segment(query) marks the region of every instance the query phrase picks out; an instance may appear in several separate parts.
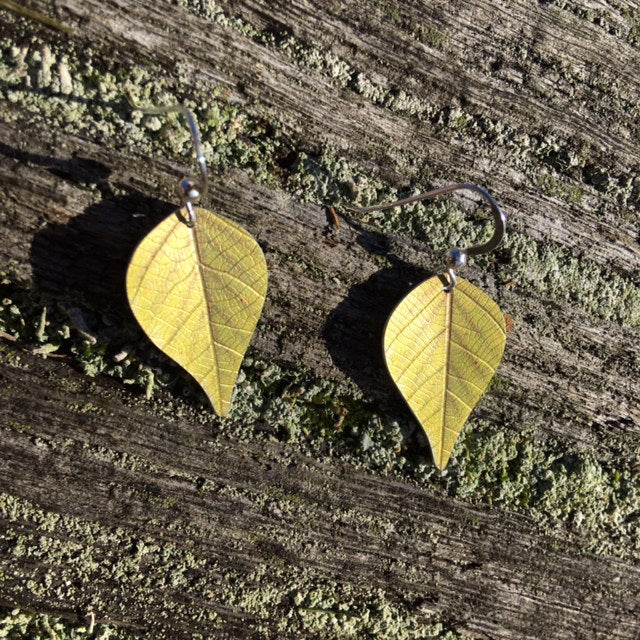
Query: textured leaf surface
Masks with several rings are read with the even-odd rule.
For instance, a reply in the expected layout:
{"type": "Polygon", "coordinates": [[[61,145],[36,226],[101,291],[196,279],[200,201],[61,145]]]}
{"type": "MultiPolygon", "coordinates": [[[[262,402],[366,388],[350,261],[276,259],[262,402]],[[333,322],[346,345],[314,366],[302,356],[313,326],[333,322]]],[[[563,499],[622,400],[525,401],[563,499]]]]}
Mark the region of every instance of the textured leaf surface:
{"type": "Polygon", "coordinates": [[[450,292],[444,292],[442,279],[436,276],[420,284],[401,301],[390,317],[384,334],[384,350],[389,372],[428,437],[436,464],[440,470],[446,466],[457,438],[466,420],[488,385],[503,355],[506,338],[504,316],[495,302],[482,291],[464,279],[458,279],[458,285],[450,292]]]}
{"type": "Polygon", "coordinates": [[[141,241],[132,258],[127,275],[127,293],[134,315],[151,340],[164,352],[190,373],[202,387],[219,415],[226,415],[239,369],[263,307],[267,284],[266,262],[258,244],[246,231],[234,223],[203,209],[196,209],[196,225],[191,229],[175,214],[160,223],[141,241]]]}

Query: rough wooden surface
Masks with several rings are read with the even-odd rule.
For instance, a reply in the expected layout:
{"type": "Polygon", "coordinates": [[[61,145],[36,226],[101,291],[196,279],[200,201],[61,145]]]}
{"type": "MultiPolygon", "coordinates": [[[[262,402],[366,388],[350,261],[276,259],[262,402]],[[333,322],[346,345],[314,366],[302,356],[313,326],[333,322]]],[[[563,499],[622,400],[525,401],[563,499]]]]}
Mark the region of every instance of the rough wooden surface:
{"type": "Polygon", "coordinates": [[[92,610],[100,623],[147,637],[318,637],[637,638],[639,633],[640,397],[640,169],[638,124],[640,19],[637,3],[490,2],[157,2],[68,0],[29,4],[73,27],[72,37],[3,11],[0,121],[0,256],[9,273],[2,287],[2,375],[0,602],[75,619],[92,610]],[[216,421],[193,386],[147,344],[130,317],[124,295],[124,271],[133,247],[149,228],[173,209],[175,180],[189,166],[190,144],[178,117],[163,120],[132,114],[124,93],[141,102],[188,100],[197,112],[213,177],[207,205],[246,226],[263,246],[270,267],[268,300],[230,421],[216,421]],[[358,220],[343,219],[338,233],[327,230],[326,204],[366,204],[459,180],[487,186],[509,213],[509,238],[503,249],[467,268],[466,276],[489,293],[515,321],[496,383],[478,407],[444,477],[435,472],[422,439],[384,372],[379,342],[386,317],[406,290],[440,269],[447,248],[474,242],[488,231],[487,213],[467,196],[358,220]],[[163,390],[147,401],[136,386],[151,369],[163,390]],[[113,363],[122,350],[133,354],[129,368],[113,363]],[[42,306],[47,305],[49,325],[39,328],[42,306]]]}

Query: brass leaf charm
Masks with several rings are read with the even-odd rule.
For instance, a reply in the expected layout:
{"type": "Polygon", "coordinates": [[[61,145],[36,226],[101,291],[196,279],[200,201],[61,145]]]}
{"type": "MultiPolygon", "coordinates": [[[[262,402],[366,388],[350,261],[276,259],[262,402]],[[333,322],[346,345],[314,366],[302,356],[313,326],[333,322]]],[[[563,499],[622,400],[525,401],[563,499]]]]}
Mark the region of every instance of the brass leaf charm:
{"type": "Polygon", "coordinates": [[[227,414],[238,372],[264,305],[267,285],[267,270],[263,252],[251,235],[238,225],[204,209],[195,208],[197,224],[192,228],[188,226],[176,215],[170,216],[157,225],[139,244],[129,264],[126,284],[129,301],[136,319],[154,344],[190,373],[202,387],[217,413],[222,416],[227,414]]]}
{"type": "Polygon", "coordinates": [[[445,292],[442,277],[435,276],[417,286],[399,304],[389,318],[384,337],[384,350],[386,362],[391,376],[428,437],[436,466],[441,470],[446,466],[457,438],[469,415],[488,386],[503,355],[506,339],[504,316],[495,302],[482,291],[461,277],[453,289],[445,292]]]}

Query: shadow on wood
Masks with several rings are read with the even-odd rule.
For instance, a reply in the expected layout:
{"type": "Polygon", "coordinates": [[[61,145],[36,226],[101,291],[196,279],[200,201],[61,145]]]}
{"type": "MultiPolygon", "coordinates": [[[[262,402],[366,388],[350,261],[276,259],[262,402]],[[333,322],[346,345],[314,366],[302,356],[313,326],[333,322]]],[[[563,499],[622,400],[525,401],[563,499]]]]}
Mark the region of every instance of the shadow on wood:
{"type": "Polygon", "coordinates": [[[394,254],[389,238],[365,230],[355,223],[359,234],[356,240],[368,253],[384,256],[391,265],[381,269],[364,282],[352,286],[343,300],[329,315],[324,330],[324,337],[333,362],[350,379],[354,381],[366,396],[374,399],[384,413],[415,426],[412,439],[417,441],[411,445],[421,445],[419,454],[431,458],[430,450],[413,415],[396,389],[388,373],[383,353],[383,336],[387,321],[395,308],[405,295],[421,282],[434,274],[406,262],[394,254]]]}
{"type": "Polygon", "coordinates": [[[111,170],[99,162],[78,157],[62,160],[30,155],[22,160],[40,164],[56,175],[75,184],[84,182],[97,185],[103,197],[100,201],[87,207],[84,213],[65,224],[48,224],[35,235],[32,245],[31,258],[35,285],[39,288],[66,297],[80,297],[92,306],[132,318],[126,298],[125,277],[130,258],[137,244],[157,223],[176,209],[174,204],[145,196],[127,185],[117,184],[117,192],[126,191],[127,195],[115,195],[108,181],[111,170]]]}

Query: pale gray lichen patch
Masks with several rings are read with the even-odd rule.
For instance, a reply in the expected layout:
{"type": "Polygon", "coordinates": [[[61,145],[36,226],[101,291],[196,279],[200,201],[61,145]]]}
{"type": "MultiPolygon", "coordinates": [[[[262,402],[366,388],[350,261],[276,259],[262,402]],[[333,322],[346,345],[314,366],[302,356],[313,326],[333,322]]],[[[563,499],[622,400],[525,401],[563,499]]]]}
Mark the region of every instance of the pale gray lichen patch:
{"type": "MultiPolygon", "coordinates": [[[[5,42],[0,44],[10,55],[0,63],[0,77],[7,79],[6,94],[9,99],[64,130],[80,131],[98,128],[104,144],[125,145],[140,152],[186,158],[192,153],[190,137],[178,114],[169,114],[160,121],[135,112],[126,117],[122,110],[122,86],[141,102],[170,102],[168,81],[155,78],[149,71],[138,68],[98,70],[91,64],[91,51],[83,52],[83,63],[67,52],[69,68],[73,78],[73,96],[59,94],[44,85],[37,94],[29,90],[45,56],[52,60],[62,54],[51,49],[37,48],[26,54],[5,42]]],[[[237,105],[225,102],[220,93],[203,86],[190,86],[186,104],[195,109],[199,121],[207,160],[218,169],[241,167],[259,181],[283,186],[294,196],[323,205],[347,202],[365,205],[397,197],[398,193],[329,147],[323,147],[316,159],[299,152],[287,174],[278,164],[278,152],[290,146],[279,133],[277,125],[247,113],[237,105]]],[[[551,240],[535,240],[523,231],[513,230],[507,238],[513,261],[500,273],[503,282],[514,281],[524,290],[575,302],[595,317],[635,327],[640,321],[639,289],[633,278],[574,253],[571,249],[551,240]]],[[[487,235],[489,226],[480,216],[475,218],[452,202],[418,203],[408,209],[369,215],[364,219],[386,232],[390,231],[422,239],[436,250],[444,252],[453,245],[470,244],[487,235]]],[[[616,181],[607,178],[606,184],[622,198],[628,198],[640,188],[632,181],[616,187],[616,181]]],[[[540,142],[544,155],[550,157],[561,148],[561,141],[548,139],[540,142]]],[[[561,193],[574,201],[579,197],[574,187],[565,186],[561,193]]],[[[458,125],[467,118],[458,110],[447,116],[458,125]]],[[[550,174],[544,180],[545,186],[562,184],[550,174]]],[[[567,160],[574,164],[587,161],[576,155],[567,160]]],[[[488,132],[494,126],[484,119],[482,128],[488,132]]],[[[422,190],[431,185],[415,184],[413,188],[422,190]]],[[[601,175],[602,171],[594,169],[590,175],[601,175]]],[[[514,137],[501,129],[500,136],[514,137]]]]}
{"type": "Polygon", "coordinates": [[[73,622],[55,616],[16,609],[0,608],[0,638],[11,640],[128,640],[133,637],[124,631],[113,627],[99,624],[90,625],[90,615],[87,623],[73,622]]]}
{"type": "Polygon", "coordinates": [[[509,430],[496,431],[491,425],[482,421],[474,421],[464,442],[459,444],[457,456],[452,466],[457,467],[449,480],[449,490],[462,499],[481,500],[493,504],[501,504],[530,514],[544,526],[554,528],[561,523],[563,528],[574,533],[593,552],[608,555],[619,555],[624,547],[633,557],[640,553],[640,532],[636,525],[640,512],[640,487],[638,483],[638,473],[632,462],[610,465],[599,462],[594,454],[571,451],[560,442],[551,440],[540,441],[531,433],[519,434],[509,430]]]}
{"type": "MultiPolygon", "coordinates": [[[[495,504],[533,516],[548,533],[564,535],[568,530],[580,538],[583,548],[601,553],[635,557],[639,552],[639,540],[632,524],[640,511],[640,497],[632,462],[640,453],[626,452],[613,469],[593,453],[577,451],[571,444],[537,436],[533,431],[521,431],[501,424],[472,419],[457,444],[451,463],[445,475],[437,474],[425,451],[416,455],[415,424],[383,414],[354,384],[340,384],[323,379],[303,370],[295,371],[249,356],[244,360],[229,417],[221,420],[211,413],[193,382],[151,346],[126,349],[126,357],[120,358],[124,345],[138,344],[138,328],[122,326],[114,332],[113,322],[103,315],[84,310],[96,339],[89,344],[80,332],[68,328],[68,315],[49,300],[20,286],[5,272],[0,297],[0,330],[16,337],[18,345],[55,343],[55,355],[65,357],[87,376],[107,375],[148,390],[148,371],[152,371],[157,388],[172,392],[151,402],[149,409],[172,420],[177,417],[210,425],[221,437],[248,442],[263,439],[288,442],[294,448],[318,459],[339,458],[377,473],[393,474],[432,490],[473,502],[495,504]]],[[[136,470],[148,467],[148,463],[135,456],[92,447],[85,454],[123,469],[136,470]]],[[[101,416],[105,410],[90,401],[67,407],[70,411],[101,416]]],[[[13,349],[0,356],[5,361],[21,366],[13,349]]],[[[52,448],[71,446],[59,439],[42,444],[52,448]]],[[[274,507],[283,510],[296,509],[281,498],[274,507]]],[[[484,402],[493,405],[490,393],[484,402]]],[[[7,425],[11,429],[20,431],[22,427],[7,425]]]]}
{"type": "Polygon", "coordinates": [[[269,638],[277,638],[277,634],[269,633],[266,623],[276,610],[281,613],[280,633],[319,633],[328,640],[350,638],[372,637],[391,640],[408,640],[416,638],[431,638],[445,640],[466,640],[467,636],[461,635],[445,628],[435,615],[419,606],[411,608],[393,601],[383,589],[370,589],[312,576],[306,571],[298,569],[277,572],[283,584],[277,589],[263,586],[266,578],[273,575],[273,568],[263,564],[238,584],[235,601],[239,607],[259,618],[263,624],[257,623],[255,629],[269,638]],[[286,601],[282,600],[282,592],[287,593],[286,601]]]}
{"type": "MultiPolygon", "coordinates": [[[[274,560],[258,562],[243,572],[213,562],[203,550],[185,551],[166,541],[135,533],[125,527],[108,528],[79,518],[46,512],[25,500],[0,493],[0,514],[10,523],[2,541],[9,545],[15,558],[37,562],[44,567],[56,567],[55,581],[49,573],[23,577],[26,588],[39,598],[55,597],[68,600],[89,602],[90,609],[98,618],[117,609],[129,617],[133,606],[142,618],[143,635],[151,633],[158,638],[171,638],[163,620],[156,621],[152,613],[162,607],[163,616],[181,624],[191,621],[195,628],[204,623],[225,638],[225,622],[230,611],[233,619],[242,618],[244,628],[265,638],[294,637],[294,633],[323,632],[323,638],[356,638],[366,634],[389,639],[430,637],[451,640],[464,640],[464,636],[446,628],[433,611],[421,605],[410,606],[413,594],[405,593],[401,599],[381,588],[372,589],[318,574],[311,568],[274,560]],[[114,598],[104,603],[91,590],[92,581],[109,581],[114,598]],[[169,596],[177,588],[188,599],[159,598],[164,590],[169,596]],[[26,523],[38,533],[23,535],[18,531],[26,523]]],[[[6,638],[27,638],[25,634],[46,627],[40,616],[13,611],[5,616],[6,638]]],[[[67,639],[87,639],[87,628],[56,620],[48,622],[67,639]]],[[[98,626],[93,632],[112,638],[127,638],[129,634],[98,626]]],[[[193,526],[176,523],[183,533],[200,534],[193,526]]],[[[237,552],[242,552],[244,541],[238,540],[237,552]]]]}

